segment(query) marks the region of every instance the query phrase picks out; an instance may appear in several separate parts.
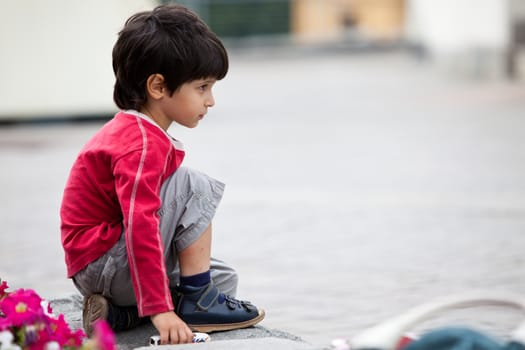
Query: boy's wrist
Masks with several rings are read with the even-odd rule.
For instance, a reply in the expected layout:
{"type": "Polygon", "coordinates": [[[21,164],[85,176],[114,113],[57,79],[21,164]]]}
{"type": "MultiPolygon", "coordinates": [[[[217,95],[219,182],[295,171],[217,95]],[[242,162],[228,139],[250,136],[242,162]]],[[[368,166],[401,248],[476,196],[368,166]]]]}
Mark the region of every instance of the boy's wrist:
{"type": "Polygon", "coordinates": [[[166,311],[165,311],[149,315],[150,318],[152,318],[159,315],[169,314],[172,313],[176,315],[174,311],[172,310],[168,310],[166,311]]]}

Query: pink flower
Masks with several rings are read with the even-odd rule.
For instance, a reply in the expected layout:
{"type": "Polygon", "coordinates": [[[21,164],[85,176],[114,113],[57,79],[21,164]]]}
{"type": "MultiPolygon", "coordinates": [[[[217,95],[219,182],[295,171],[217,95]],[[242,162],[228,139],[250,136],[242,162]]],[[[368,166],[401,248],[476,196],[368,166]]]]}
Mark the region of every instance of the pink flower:
{"type": "Polygon", "coordinates": [[[71,333],[70,332],[70,337],[67,345],[77,348],[81,347],[86,337],[86,335],[83,330],[79,329],[71,333]]]}
{"type": "Polygon", "coordinates": [[[94,325],[94,339],[97,345],[99,350],[116,350],[116,343],[115,336],[108,323],[104,320],[98,320],[94,325]]]}
{"type": "MultiPolygon", "coordinates": [[[[2,321],[8,321],[11,326],[21,326],[34,323],[37,321],[44,319],[44,313],[41,304],[42,299],[31,289],[18,289],[3,298],[0,302],[0,312],[4,314],[5,319],[2,321]]],[[[2,322],[3,325],[6,322],[2,322]]]]}
{"type": "MultiPolygon", "coordinates": [[[[39,342],[45,344],[48,342],[53,341],[57,343],[62,347],[69,347],[76,348],[81,346],[85,335],[83,331],[79,330],[72,332],[62,313],[57,318],[49,317],[46,318],[45,327],[42,328],[39,334],[39,342]]],[[[35,343],[35,350],[37,350],[39,345],[35,343]]]]}
{"type": "Polygon", "coordinates": [[[81,347],[85,335],[83,331],[79,330],[72,332],[69,326],[65,320],[64,315],[60,313],[58,319],[51,319],[52,324],[50,328],[54,330],[54,334],[52,335],[52,339],[58,342],[62,347],[66,346],[71,347],[81,347]]]}
{"type": "Polygon", "coordinates": [[[24,349],[35,350],[44,350],[45,346],[47,342],[47,339],[40,336],[41,332],[45,329],[45,325],[40,323],[33,325],[27,325],[20,330],[24,332],[24,336],[20,338],[23,340],[21,344],[24,349]]]}
{"type": "Polygon", "coordinates": [[[41,299],[35,291],[28,289],[19,289],[13,292],[7,293],[7,283],[0,280],[0,335],[8,333],[13,341],[13,345],[26,350],[42,350],[55,349],[80,350],[84,349],[109,350],[117,350],[115,336],[106,321],[100,321],[95,324],[94,337],[86,342],[86,334],[81,330],[72,331],[62,313],[57,317],[52,314],[52,310],[48,302],[41,299]]]}
{"type": "Polygon", "coordinates": [[[63,315],[61,313],[57,319],[51,318],[48,319],[48,324],[47,329],[49,338],[56,341],[62,345],[68,343],[71,332],[69,326],[65,320],[63,315]]]}
{"type": "Polygon", "coordinates": [[[1,278],[0,280],[1,284],[0,285],[0,300],[2,300],[8,293],[6,291],[9,287],[6,281],[1,281],[1,278]]]}

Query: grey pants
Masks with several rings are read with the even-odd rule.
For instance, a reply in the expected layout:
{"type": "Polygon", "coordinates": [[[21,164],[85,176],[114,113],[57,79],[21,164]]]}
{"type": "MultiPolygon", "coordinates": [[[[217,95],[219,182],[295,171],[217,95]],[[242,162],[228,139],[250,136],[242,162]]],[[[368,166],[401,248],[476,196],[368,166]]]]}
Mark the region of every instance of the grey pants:
{"type": "MultiPolygon", "coordinates": [[[[210,224],[224,191],[224,184],[201,173],[181,166],[163,185],[160,194],[162,205],[159,212],[160,220],[160,230],[164,247],[166,269],[172,289],[178,282],[180,273],[179,271],[177,253],[195,242],[210,224]]],[[[101,294],[115,304],[121,306],[136,305],[135,297],[128,264],[124,234],[122,234],[119,241],[104,255],[90,264],[73,277],[74,284],[82,295],[101,294]]],[[[235,296],[236,292],[238,279],[235,271],[222,261],[212,258],[210,264],[212,280],[223,293],[235,296]]]]}

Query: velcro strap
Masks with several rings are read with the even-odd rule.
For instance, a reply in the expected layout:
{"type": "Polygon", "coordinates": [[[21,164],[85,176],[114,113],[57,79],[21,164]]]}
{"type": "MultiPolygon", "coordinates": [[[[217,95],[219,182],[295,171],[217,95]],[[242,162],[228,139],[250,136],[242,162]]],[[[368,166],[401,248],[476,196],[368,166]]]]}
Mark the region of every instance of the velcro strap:
{"type": "Polygon", "coordinates": [[[220,293],[218,289],[212,284],[214,283],[210,283],[207,289],[205,290],[200,298],[197,303],[198,308],[204,311],[207,311],[214,303],[217,299],[220,293]]]}

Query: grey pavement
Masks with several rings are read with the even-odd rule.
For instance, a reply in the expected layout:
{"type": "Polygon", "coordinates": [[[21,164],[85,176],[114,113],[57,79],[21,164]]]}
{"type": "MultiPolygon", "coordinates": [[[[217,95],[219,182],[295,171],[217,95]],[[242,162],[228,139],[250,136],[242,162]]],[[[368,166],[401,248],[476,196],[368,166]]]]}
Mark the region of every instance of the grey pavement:
{"type": "MultiPolygon", "coordinates": [[[[285,332],[303,339],[307,344],[283,338],[268,337],[277,343],[289,341],[322,349],[335,337],[351,337],[368,327],[426,301],[451,294],[477,291],[525,293],[525,83],[496,80],[476,80],[450,75],[427,63],[396,52],[379,54],[285,55],[273,58],[234,54],[229,75],[215,86],[216,105],[196,130],[173,127],[171,133],[186,144],[186,163],[224,181],[227,185],[225,197],[214,221],[214,255],[235,265],[240,275],[239,295],[266,309],[267,316],[260,326],[285,332]]],[[[0,128],[0,152],[2,199],[0,206],[0,275],[14,288],[34,288],[46,298],[57,299],[75,292],[65,273],[58,231],[58,211],[62,189],[75,154],[101,123],[38,125],[0,128]]],[[[521,313],[490,308],[447,314],[433,324],[468,323],[504,337],[524,317],[521,313]]]]}
{"type": "MultiPolygon", "coordinates": [[[[320,349],[289,333],[259,326],[225,332],[218,332],[209,334],[211,339],[209,343],[203,344],[196,344],[203,349],[212,349],[216,350],[225,349],[235,350],[236,349],[282,349],[313,350],[320,349]]],[[[148,343],[150,336],[158,334],[151,323],[147,323],[131,330],[117,333],[116,338],[119,350],[131,350],[146,347],[151,349],[148,343]]],[[[51,300],[51,305],[55,314],[63,314],[71,329],[77,329],[81,327],[81,312],[82,298],[78,293],[64,298],[51,300]]],[[[168,346],[174,349],[195,349],[195,344],[168,346]]],[[[161,348],[166,349],[167,345],[161,348]]]]}

